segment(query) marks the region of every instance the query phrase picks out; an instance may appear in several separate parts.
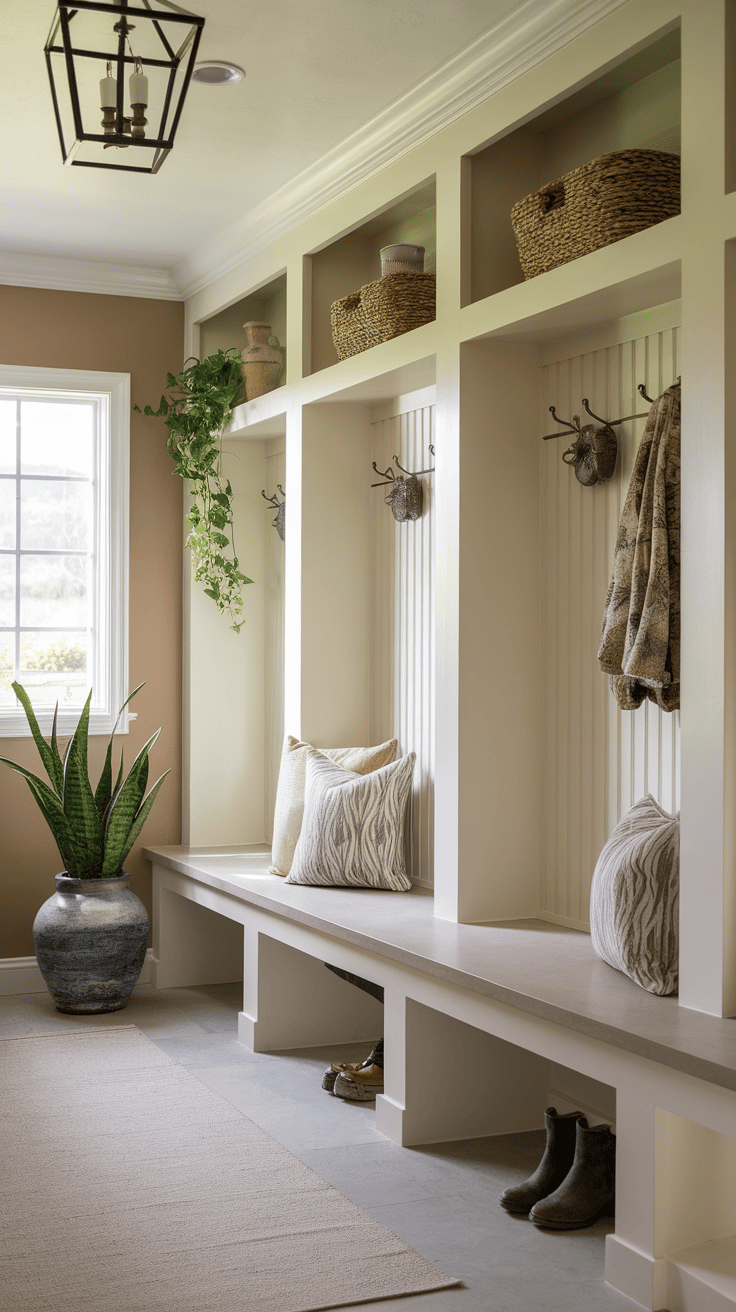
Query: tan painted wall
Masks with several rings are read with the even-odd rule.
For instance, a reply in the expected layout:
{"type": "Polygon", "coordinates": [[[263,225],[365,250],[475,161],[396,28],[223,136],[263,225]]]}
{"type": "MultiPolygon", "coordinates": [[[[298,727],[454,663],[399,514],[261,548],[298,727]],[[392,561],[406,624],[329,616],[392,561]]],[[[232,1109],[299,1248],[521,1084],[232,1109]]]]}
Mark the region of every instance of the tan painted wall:
{"type": "MultiPolygon", "coordinates": [[[[181,791],[181,655],[182,485],[173,475],[162,421],[131,415],[130,500],[130,686],[147,681],[134,703],[136,714],[129,736],[119,739],[130,762],[149,735],[162,723],[165,727],[151,758],[152,779],[170,765],[172,769],[144,829],[142,839],[149,844],[177,843],[180,837],[181,791]]],[[[158,403],[167,371],[179,371],[183,355],[183,305],[173,302],[5,286],[0,288],[0,363],[129,372],[134,404],[158,403]]],[[[0,772],[0,957],[33,954],[32,923],[39,906],[54,890],[54,874],[62,868],[57,849],[23,779],[4,767],[0,772]]],[[[140,841],[126,862],[133,889],[150,908],[150,866],[140,857],[140,841]]],[[[43,774],[31,739],[0,739],[0,753],[43,774]]],[[[107,739],[99,737],[91,739],[90,768],[94,780],[101,767],[107,739]]]]}

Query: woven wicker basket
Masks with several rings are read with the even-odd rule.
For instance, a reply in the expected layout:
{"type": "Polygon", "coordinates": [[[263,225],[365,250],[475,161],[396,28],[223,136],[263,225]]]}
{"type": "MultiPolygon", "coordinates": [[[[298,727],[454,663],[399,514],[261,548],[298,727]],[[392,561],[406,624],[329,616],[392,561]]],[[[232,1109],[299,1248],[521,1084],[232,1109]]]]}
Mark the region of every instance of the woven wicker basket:
{"type": "Polygon", "coordinates": [[[400,272],[388,274],[331,305],[332,336],[338,357],[342,360],[409,331],[435,319],[436,281],[434,274],[400,272]]]}
{"type": "Polygon", "coordinates": [[[571,172],[517,203],[511,213],[521,266],[527,280],[680,213],[680,157],[669,153],[636,149],[609,153],[571,172]]]}

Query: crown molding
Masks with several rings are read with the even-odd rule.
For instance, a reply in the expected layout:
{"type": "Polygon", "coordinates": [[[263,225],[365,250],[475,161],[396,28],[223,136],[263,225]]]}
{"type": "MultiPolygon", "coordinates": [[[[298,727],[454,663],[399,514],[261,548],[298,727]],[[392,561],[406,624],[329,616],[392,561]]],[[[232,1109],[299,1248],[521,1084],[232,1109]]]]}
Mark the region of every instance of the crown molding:
{"type": "Polygon", "coordinates": [[[236,268],[241,262],[296,227],[331,202],[368,179],[443,130],[629,0],[525,0],[515,10],[443,64],[372,119],[230,226],[179,262],[170,272],[180,295],[185,299],[236,268]]]}
{"type": "Polygon", "coordinates": [[[168,269],[53,256],[0,251],[0,284],[99,294],[180,301],[182,297],[168,269]]]}

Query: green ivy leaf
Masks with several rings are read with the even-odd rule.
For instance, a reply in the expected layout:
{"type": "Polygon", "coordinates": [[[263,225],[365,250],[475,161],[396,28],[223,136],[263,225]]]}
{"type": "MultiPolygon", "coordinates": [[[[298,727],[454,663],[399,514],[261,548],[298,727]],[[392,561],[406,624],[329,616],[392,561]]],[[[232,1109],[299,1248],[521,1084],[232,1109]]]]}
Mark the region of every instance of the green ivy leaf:
{"type": "MultiPolygon", "coordinates": [[[[192,555],[194,578],[205,585],[204,590],[215,602],[221,613],[229,615],[237,632],[243,623],[239,616],[242,606],[241,588],[251,581],[241,572],[231,537],[233,520],[231,483],[220,476],[220,453],[222,432],[242,391],[241,352],[234,347],[202,359],[191,357],[178,375],[167,374],[168,396],[162,396],[157,411],[146,405],[142,413],[163,419],[169,431],[167,446],[177,475],[190,481],[191,502],[187,516],[191,529],[187,539],[192,555]],[[223,553],[229,547],[232,556],[223,553]]],[[[250,353],[257,353],[262,348],[254,347],[250,353]]]]}

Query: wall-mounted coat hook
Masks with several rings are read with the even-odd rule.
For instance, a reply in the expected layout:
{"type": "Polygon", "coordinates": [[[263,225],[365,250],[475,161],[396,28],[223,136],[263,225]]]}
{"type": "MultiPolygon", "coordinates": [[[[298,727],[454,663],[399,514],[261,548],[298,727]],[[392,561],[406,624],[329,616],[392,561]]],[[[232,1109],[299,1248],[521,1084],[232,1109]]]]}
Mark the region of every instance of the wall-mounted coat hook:
{"type": "Polygon", "coordinates": [[[375,461],[372,462],[372,467],[375,472],[381,476],[382,481],[380,482],[371,484],[371,487],[379,487],[395,481],[396,476],[390,466],[386,471],[379,470],[375,461]]]}
{"type": "Polygon", "coordinates": [[[285,538],[285,493],[280,483],[276,488],[284,499],[281,503],[278,501],[276,491],[269,498],[263,489],[261,494],[269,506],[276,509],[276,515],[272,523],[283,542],[285,538]]]}
{"type": "MultiPolygon", "coordinates": [[[[565,421],[558,416],[553,405],[548,408],[557,422],[564,425],[567,431],[575,433],[575,439],[562,456],[563,462],[574,466],[576,479],[586,487],[610,480],[615,467],[617,452],[617,439],[611,425],[594,414],[589,408],[588,401],[584,397],[583,404],[588,414],[599,422],[602,427],[596,428],[591,423],[580,427],[580,416],[574,415],[571,421],[565,421]]],[[[562,434],[547,434],[542,440],[549,440],[562,434]]]]}
{"type": "MultiPolygon", "coordinates": [[[[421,516],[423,507],[423,487],[419,480],[420,475],[434,473],[434,468],[421,470],[413,473],[405,469],[394,454],[393,461],[401,473],[396,475],[390,465],[384,472],[378,469],[375,461],[371,462],[373,470],[381,476],[381,482],[371,484],[371,487],[390,486],[390,491],[385,500],[391,508],[394,517],[399,523],[417,519],[421,516]]],[[[430,450],[434,456],[434,448],[430,444],[430,450]]]]}
{"type": "MultiPolygon", "coordinates": [[[[587,413],[606,427],[613,428],[623,423],[636,419],[648,417],[648,412],[641,412],[613,420],[604,420],[590,409],[587,397],[582,399],[582,403],[587,413]]],[[[581,432],[579,416],[573,416],[572,422],[561,419],[556,413],[554,405],[548,408],[556,421],[566,427],[570,431],[581,432]]],[[[559,432],[543,435],[542,441],[552,440],[566,434],[559,432]]],[[[651,400],[642,390],[644,385],[638,385],[638,389],[647,401],[651,400]]]]}
{"type": "MultiPolygon", "coordinates": [[[[637,384],[637,390],[645,401],[653,405],[657,398],[653,398],[648,395],[645,389],[645,384],[637,384]]],[[[676,381],[677,385],[681,383],[681,376],[678,374],[676,381]]]]}
{"type": "MultiPolygon", "coordinates": [[[[549,411],[552,415],[554,420],[559,424],[563,425],[568,431],[579,432],[579,416],[574,415],[572,421],[566,421],[557,415],[555,406],[550,406],[549,411]]],[[[551,440],[563,435],[559,431],[555,433],[544,435],[543,440],[551,440]]]]}
{"type": "Polygon", "coordinates": [[[397,456],[394,454],[393,459],[395,464],[402,472],[404,474],[409,477],[418,477],[424,474],[434,473],[434,468],[417,471],[413,473],[405,469],[400,463],[397,456]]]}

